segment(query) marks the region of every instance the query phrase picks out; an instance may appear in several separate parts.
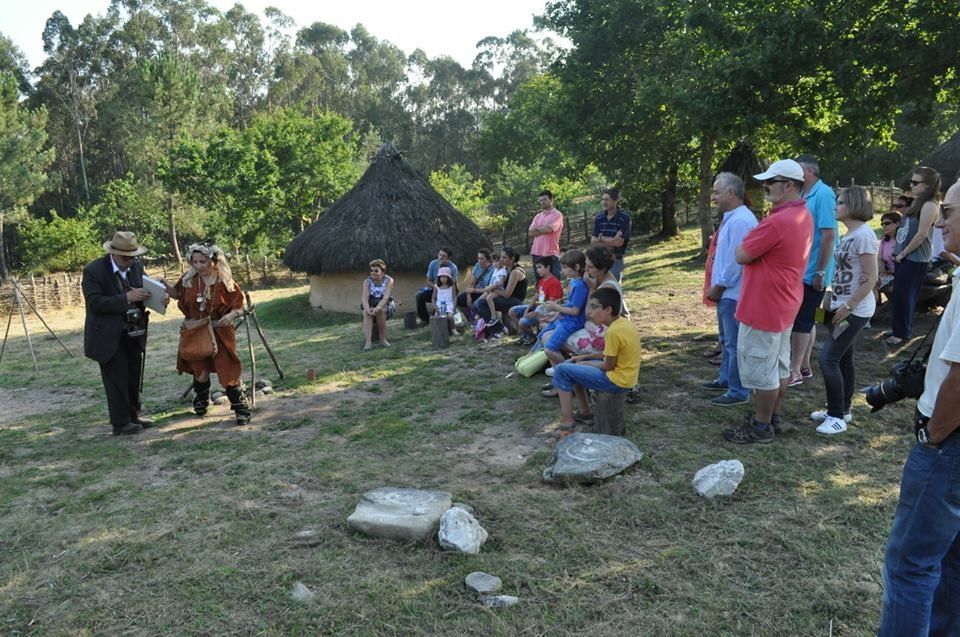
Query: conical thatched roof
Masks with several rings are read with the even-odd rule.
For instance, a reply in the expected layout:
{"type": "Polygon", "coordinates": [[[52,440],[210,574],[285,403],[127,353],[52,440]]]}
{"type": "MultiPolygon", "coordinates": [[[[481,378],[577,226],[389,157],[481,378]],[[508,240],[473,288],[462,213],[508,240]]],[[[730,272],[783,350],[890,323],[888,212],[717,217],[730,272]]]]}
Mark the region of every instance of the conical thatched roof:
{"type": "Polygon", "coordinates": [[[455,262],[464,267],[471,262],[479,248],[492,245],[478,226],[448,203],[390,142],[379,149],[365,173],[355,186],[330,207],[319,219],[296,237],[288,247],[283,262],[293,270],[312,274],[365,271],[370,260],[380,257],[386,261],[390,271],[424,271],[441,246],[453,250],[455,262]]]}
{"type": "Polygon", "coordinates": [[[752,144],[745,141],[740,141],[729,154],[717,172],[729,172],[739,176],[748,186],[755,182],[752,175],[762,173],[768,168],[769,163],[759,158],[752,144]]]}
{"type": "MultiPolygon", "coordinates": [[[[940,173],[942,187],[944,191],[957,181],[960,176],[960,132],[952,137],[922,160],[919,165],[932,167],[940,173]]],[[[901,177],[900,186],[905,190],[909,191],[909,181],[913,175],[913,166],[910,170],[901,177]]]]}

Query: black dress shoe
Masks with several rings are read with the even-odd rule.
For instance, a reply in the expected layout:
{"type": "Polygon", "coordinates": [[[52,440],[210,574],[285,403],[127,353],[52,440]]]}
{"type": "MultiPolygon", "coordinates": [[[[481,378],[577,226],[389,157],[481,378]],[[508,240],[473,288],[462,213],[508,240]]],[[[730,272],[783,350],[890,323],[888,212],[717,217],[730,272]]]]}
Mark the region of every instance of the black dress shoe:
{"type": "Polygon", "coordinates": [[[131,423],[138,424],[143,428],[141,429],[147,429],[153,427],[156,422],[152,419],[139,415],[131,418],[131,423]]]}
{"type": "Polygon", "coordinates": [[[141,425],[133,422],[131,422],[124,425],[118,426],[113,426],[113,435],[125,435],[136,434],[140,433],[142,429],[141,425]]]}

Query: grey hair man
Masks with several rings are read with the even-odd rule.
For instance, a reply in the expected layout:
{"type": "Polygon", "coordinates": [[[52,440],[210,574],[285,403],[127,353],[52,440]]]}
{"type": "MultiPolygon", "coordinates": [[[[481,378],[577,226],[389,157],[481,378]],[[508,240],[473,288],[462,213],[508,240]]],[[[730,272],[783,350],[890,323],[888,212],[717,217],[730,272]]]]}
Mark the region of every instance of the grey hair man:
{"type": "Polygon", "coordinates": [[[736,250],[746,236],[758,223],[754,213],[744,204],[745,190],[743,181],[734,173],[722,172],[717,175],[712,188],[711,199],[723,215],[717,234],[716,245],[711,272],[711,286],[707,292],[707,298],[717,303],[718,334],[722,349],[720,370],[717,378],[700,386],[703,390],[723,392],[709,402],[716,406],[731,406],[749,402],[749,392],[741,383],[737,359],[739,322],[735,318],[738,300],[741,292],[743,266],[736,261],[736,250]]]}

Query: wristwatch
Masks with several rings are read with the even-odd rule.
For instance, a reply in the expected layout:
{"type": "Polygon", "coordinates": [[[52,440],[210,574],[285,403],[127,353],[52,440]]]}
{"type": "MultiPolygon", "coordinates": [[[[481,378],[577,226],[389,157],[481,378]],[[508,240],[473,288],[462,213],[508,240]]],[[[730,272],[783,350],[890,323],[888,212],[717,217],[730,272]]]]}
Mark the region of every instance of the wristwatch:
{"type": "Polygon", "coordinates": [[[825,271],[821,270],[822,271],[817,271],[815,272],[815,276],[825,277],[825,271]]]}
{"type": "Polygon", "coordinates": [[[929,438],[929,435],[927,426],[923,426],[916,431],[916,436],[918,443],[933,449],[939,449],[939,445],[931,442],[929,438]]]}

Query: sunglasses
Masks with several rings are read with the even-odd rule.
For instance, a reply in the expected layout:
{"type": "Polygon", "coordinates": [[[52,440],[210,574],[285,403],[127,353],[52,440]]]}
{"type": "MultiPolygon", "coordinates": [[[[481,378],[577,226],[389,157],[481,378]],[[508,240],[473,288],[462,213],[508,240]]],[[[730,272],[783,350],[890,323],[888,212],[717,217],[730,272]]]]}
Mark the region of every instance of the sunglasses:
{"type": "Polygon", "coordinates": [[[915,186],[920,184],[924,184],[927,182],[918,180],[913,180],[911,179],[909,183],[910,183],[911,186],[915,186]]]}
{"type": "Polygon", "coordinates": [[[763,181],[762,184],[764,185],[768,185],[778,183],[786,183],[790,181],[791,180],[785,179],[777,179],[771,178],[773,179],[768,179],[763,181]]]}

